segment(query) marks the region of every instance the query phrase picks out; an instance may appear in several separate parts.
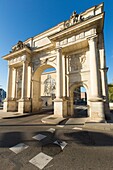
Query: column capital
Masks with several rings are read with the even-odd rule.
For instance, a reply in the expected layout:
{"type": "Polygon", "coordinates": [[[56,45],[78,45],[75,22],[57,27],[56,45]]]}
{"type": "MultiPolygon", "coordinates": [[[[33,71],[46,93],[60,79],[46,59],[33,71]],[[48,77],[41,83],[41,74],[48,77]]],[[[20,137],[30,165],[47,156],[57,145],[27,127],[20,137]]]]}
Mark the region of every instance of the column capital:
{"type": "Polygon", "coordinates": [[[29,61],[26,60],[21,63],[25,64],[29,64],[29,61]]]}
{"type": "Polygon", "coordinates": [[[16,68],[14,67],[10,67],[13,69],[11,70],[16,70],[16,68]]]}
{"type": "Polygon", "coordinates": [[[100,72],[101,71],[107,72],[109,68],[107,67],[103,68],[100,68],[100,72]]]}
{"type": "Polygon", "coordinates": [[[8,68],[11,69],[15,67],[13,65],[9,65],[8,63],[8,68]]]}
{"type": "Polygon", "coordinates": [[[95,35],[91,37],[88,37],[88,42],[91,43],[89,42],[93,42],[97,41],[97,39],[98,35],[95,35]]]}
{"type": "Polygon", "coordinates": [[[22,57],[22,61],[26,61],[27,57],[28,56],[24,55],[22,57]]]}
{"type": "Polygon", "coordinates": [[[32,62],[30,62],[28,63],[31,68],[33,64],[32,63],[32,62]]]}
{"type": "Polygon", "coordinates": [[[60,41],[56,42],[56,48],[60,46],[60,42],[58,42],[60,41]]]}
{"type": "Polygon", "coordinates": [[[62,52],[62,47],[58,47],[55,49],[59,52],[62,52]]]}

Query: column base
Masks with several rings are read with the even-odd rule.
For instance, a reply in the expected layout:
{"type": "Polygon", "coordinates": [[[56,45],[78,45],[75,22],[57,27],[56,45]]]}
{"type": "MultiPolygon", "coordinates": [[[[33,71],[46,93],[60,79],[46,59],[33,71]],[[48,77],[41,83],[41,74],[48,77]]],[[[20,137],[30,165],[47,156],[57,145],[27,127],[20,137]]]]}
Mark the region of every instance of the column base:
{"type": "Polygon", "coordinates": [[[67,106],[68,108],[68,116],[72,117],[74,115],[74,111],[73,98],[68,98],[67,106]]]}
{"type": "Polygon", "coordinates": [[[41,110],[42,109],[43,101],[41,98],[37,101],[37,99],[35,100],[34,98],[32,101],[32,113],[35,113],[41,110]]]}
{"type": "Polygon", "coordinates": [[[95,101],[97,100],[93,101],[90,100],[90,121],[95,122],[105,122],[105,112],[104,105],[104,101],[100,100],[101,101],[95,101]]]}
{"type": "Polygon", "coordinates": [[[6,112],[13,112],[17,111],[17,103],[16,99],[5,99],[4,101],[3,110],[6,112]]]}
{"type": "Polygon", "coordinates": [[[106,100],[104,104],[105,110],[105,114],[106,120],[113,120],[112,115],[110,112],[109,102],[107,101],[106,100]]]}
{"type": "Polygon", "coordinates": [[[60,99],[55,98],[57,99],[54,99],[54,116],[57,117],[66,117],[68,114],[67,104],[67,100],[65,99],[59,98],[60,99]]]}
{"type": "Polygon", "coordinates": [[[31,100],[27,99],[22,99],[18,100],[18,112],[21,113],[27,113],[31,112],[31,100]]]}

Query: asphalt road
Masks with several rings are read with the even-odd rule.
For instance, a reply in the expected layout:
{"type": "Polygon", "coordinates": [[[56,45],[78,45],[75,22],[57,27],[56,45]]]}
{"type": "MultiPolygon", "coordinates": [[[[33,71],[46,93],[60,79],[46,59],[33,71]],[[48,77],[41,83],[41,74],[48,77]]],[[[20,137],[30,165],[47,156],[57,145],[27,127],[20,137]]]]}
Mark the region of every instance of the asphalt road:
{"type": "Polygon", "coordinates": [[[43,115],[34,115],[26,117],[9,119],[1,119],[0,122],[0,170],[36,170],[40,169],[49,170],[113,170],[113,133],[111,132],[87,131],[85,131],[81,128],[74,125],[64,125],[59,126],[45,125],[41,123],[41,118],[46,115],[42,114],[43,115]]]}

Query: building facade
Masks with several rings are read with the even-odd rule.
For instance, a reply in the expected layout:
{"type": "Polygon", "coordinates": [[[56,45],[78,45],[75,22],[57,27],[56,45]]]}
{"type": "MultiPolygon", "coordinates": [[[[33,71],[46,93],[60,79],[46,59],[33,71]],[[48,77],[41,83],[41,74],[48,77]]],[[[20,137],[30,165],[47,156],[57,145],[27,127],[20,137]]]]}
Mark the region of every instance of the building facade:
{"type": "Polygon", "coordinates": [[[4,105],[3,104],[3,101],[6,97],[6,91],[5,93],[4,89],[0,88],[0,106],[4,105]]]}
{"type": "Polygon", "coordinates": [[[17,111],[21,113],[28,112],[38,112],[42,108],[41,89],[41,75],[44,70],[50,68],[56,68],[56,85],[54,80],[49,77],[45,83],[47,85],[45,88],[45,94],[49,94],[50,83],[53,83],[52,91],[56,90],[56,97],[54,100],[54,116],[56,117],[69,116],[73,115],[73,95],[74,89],[81,86],[85,87],[87,95],[88,113],[90,120],[95,121],[105,121],[105,114],[109,113],[108,101],[107,78],[106,74],[107,70],[105,57],[104,42],[103,32],[104,22],[104,17],[103,4],[101,4],[91,8],[80,14],[73,12],[68,21],[62,22],[56,26],[32,38],[30,38],[24,42],[20,41],[13,47],[11,52],[2,58],[8,61],[9,70],[8,79],[7,95],[6,100],[4,103],[4,111],[17,111]]]}

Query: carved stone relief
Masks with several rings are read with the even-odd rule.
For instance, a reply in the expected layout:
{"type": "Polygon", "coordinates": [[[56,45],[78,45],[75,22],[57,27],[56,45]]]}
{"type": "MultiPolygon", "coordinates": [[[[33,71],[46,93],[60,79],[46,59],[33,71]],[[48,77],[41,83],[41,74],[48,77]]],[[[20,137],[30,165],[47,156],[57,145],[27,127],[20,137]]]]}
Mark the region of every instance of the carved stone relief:
{"type": "Polygon", "coordinates": [[[48,58],[48,62],[50,63],[54,63],[52,64],[56,65],[56,56],[48,58]]]}
{"type": "Polygon", "coordinates": [[[35,60],[34,58],[32,62],[33,68],[33,72],[38,66],[39,64],[40,66],[41,60],[40,62],[40,58],[37,57],[35,60]]]}
{"type": "Polygon", "coordinates": [[[44,82],[44,94],[45,96],[49,96],[53,94],[55,94],[56,87],[56,83],[55,79],[51,78],[51,75],[47,75],[47,78],[44,82]]]}
{"type": "Polygon", "coordinates": [[[82,32],[78,34],[75,34],[62,40],[58,42],[56,42],[56,47],[61,47],[61,46],[75,42],[79,41],[78,40],[86,38],[95,34],[96,34],[96,29],[94,28],[92,29],[90,29],[86,31],[82,32]]]}
{"type": "Polygon", "coordinates": [[[21,94],[22,82],[22,75],[23,69],[24,68],[21,67],[17,68],[17,74],[16,81],[16,85],[17,89],[16,87],[17,91],[17,99],[20,99],[21,98],[21,94]]]}
{"type": "Polygon", "coordinates": [[[84,54],[72,54],[74,55],[70,55],[69,58],[69,72],[72,72],[87,68],[86,57],[86,55],[84,54]]]}
{"type": "Polygon", "coordinates": [[[65,22],[64,27],[67,28],[76,23],[80,22],[84,20],[83,16],[76,13],[76,11],[74,11],[70,17],[70,19],[65,22]]]}
{"type": "Polygon", "coordinates": [[[84,54],[83,53],[80,57],[80,62],[82,66],[82,70],[83,69],[87,68],[86,59],[86,55],[84,54]]]}
{"type": "Polygon", "coordinates": [[[22,41],[18,41],[18,42],[14,48],[13,47],[11,52],[10,50],[10,53],[20,50],[24,48],[25,48],[25,47],[30,49],[30,48],[26,43],[25,45],[22,41]]]}
{"type": "Polygon", "coordinates": [[[22,55],[24,56],[20,56],[16,58],[11,59],[9,62],[9,64],[14,64],[19,62],[24,61],[27,59],[26,55],[22,55]]]}
{"type": "Polygon", "coordinates": [[[33,70],[35,70],[38,66],[46,64],[48,64],[49,61],[49,64],[52,63],[55,65],[56,65],[56,56],[52,57],[47,57],[49,58],[45,57],[47,58],[40,57],[36,56],[38,57],[34,57],[32,62],[33,66],[33,70]]]}
{"type": "Polygon", "coordinates": [[[73,55],[69,58],[69,62],[70,70],[71,72],[76,71],[80,69],[81,69],[80,60],[79,62],[79,57],[77,57],[74,55],[73,55]]]}

